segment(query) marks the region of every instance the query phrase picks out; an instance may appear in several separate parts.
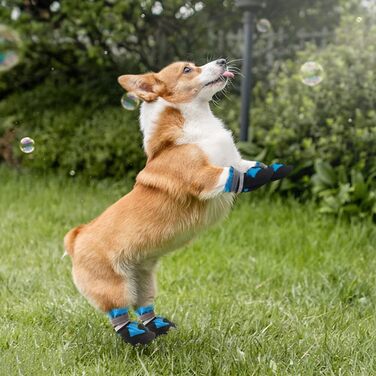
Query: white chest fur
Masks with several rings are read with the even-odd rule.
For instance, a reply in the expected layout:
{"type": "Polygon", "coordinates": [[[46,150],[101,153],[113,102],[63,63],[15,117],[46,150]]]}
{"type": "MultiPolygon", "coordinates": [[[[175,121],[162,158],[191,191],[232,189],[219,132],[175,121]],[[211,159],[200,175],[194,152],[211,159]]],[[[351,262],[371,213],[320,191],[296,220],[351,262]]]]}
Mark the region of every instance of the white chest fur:
{"type": "Polygon", "coordinates": [[[183,109],[183,115],[185,119],[185,122],[183,130],[183,136],[177,140],[177,144],[195,144],[201,148],[208,157],[211,163],[215,165],[224,167],[226,166],[237,165],[241,159],[240,155],[234,143],[231,132],[225,128],[222,122],[211,113],[209,106],[204,108],[200,108],[196,111],[192,107],[186,110],[183,109]]]}
{"type": "Polygon", "coordinates": [[[155,102],[142,104],[140,119],[141,126],[144,136],[144,146],[146,146],[155,129],[160,114],[168,105],[177,108],[181,111],[184,118],[183,135],[177,140],[177,144],[195,144],[201,148],[207,156],[212,164],[223,167],[230,166],[237,166],[241,161],[241,157],[234,143],[231,132],[225,128],[222,122],[211,113],[209,103],[197,103],[193,102],[188,104],[173,105],[160,98],[155,102]]]}
{"type": "MultiPolygon", "coordinates": [[[[152,138],[159,121],[160,115],[167,106],[174,107],[180,110],[184,119],[183,131],[181,136],[176,141],[177,144],[194,144],[201,148],[213,165],[220,167],[227,167],[232,166],[236,168],[241,168],[241,157],[234,143],[231,132],[225,128],[222,122],[212,114],[208,103],[194,104],[196,103],[173,105],[160,98],[156,102],[150,103],[144,103],[141,108],[141,113],[140,117],[141,129],[144,135],[144,146],[147,150],[148,141],[152,138]]],[[[224,193],[213,198],[207,201],[208,205],[202,223],[202,227],[205,228],[227,215],[233,203],[234,195],[230,193],[224,193]]],[[[192,235],[199,230],[195,227],[192,231],[192,235]]]]}

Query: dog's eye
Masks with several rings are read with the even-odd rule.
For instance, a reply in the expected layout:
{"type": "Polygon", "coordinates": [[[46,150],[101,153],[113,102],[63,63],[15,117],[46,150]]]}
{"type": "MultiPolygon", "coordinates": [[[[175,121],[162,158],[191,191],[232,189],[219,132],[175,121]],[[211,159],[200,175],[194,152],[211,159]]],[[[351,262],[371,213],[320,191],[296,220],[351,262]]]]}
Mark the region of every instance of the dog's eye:
{"type": "Polygon", "coordinates": [[[192,70],[193,69],[187,66],[185,68],[184,66],[183,72],[186,73],[190,73],[192,70]]]}

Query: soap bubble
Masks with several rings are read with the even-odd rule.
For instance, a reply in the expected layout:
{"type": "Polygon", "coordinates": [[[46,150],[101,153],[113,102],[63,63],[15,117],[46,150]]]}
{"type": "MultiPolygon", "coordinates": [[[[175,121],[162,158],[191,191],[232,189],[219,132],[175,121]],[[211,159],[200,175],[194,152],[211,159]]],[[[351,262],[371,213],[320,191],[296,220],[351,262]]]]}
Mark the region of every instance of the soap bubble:
{"type": "Polygon", "coordinates": [[[201,2],[196,3],[194,6],[195,11],[197,12],[201,11],[204,7],[204,3],[200,1],[201,2]]]}
{"type": "Polygon", "coordinates": [[[29,137],[25,137],[21,139],[20,144],[20,150],[24,153],[29,154],[33,152],[35,148],[35,143],[33,139],[29,137]]]}
{"type": "Polygon", "coordinates": [[[163,6],[161,2],[157,1],[153,4],[153,5],[151,9],[152,13],[152,14],[156,15],[160,15],[163,11],[163,6]]]}
{"type": "Polygon", "coordinates": [[[19,7],[14,7],[11,12],[11,16],[10,16],[13,21],[17,21],[19,18],[21,14],[21,11],[19,7]]]}
{"type": "Polygon", "coordinates": [[[59,11],[61,6],[60,5],[59,1],[54,1],[50,4],[50,8],[51,12],[57,12],[59,11]]]}
{"type": "Polygon", "coordinates": [[[71,171],[70,169],[69,175],[73,177],[74,175],[75,177],[76,171],[72,169],[71,171]]]}
{"type": "Polygon", "coordinates": [[[3,25],[0,25],[0,72],[9,70],[15,66],[19,62],[20,58],[19,56],[20,40],[16,32],[9,28],[3,25]]]}
{"type": "Polygon", "coordinates": [[[123,95],[121,99],[121,104],[124,109],[131,111],[135,110],[139,105],[140,101],[138,97],[133,94],[129,93],[127,93],[123,95]]]}
{"type": "Polygon", "coordinates": [[[270,31],[271,31],[271,24],[269,20],[265,19],[261,19],[257,22],[256,27],[258,32],[262,33],[266,33],[270,31]]]}
{"type": "Polygon", "coordinates": [[[319,84],[320,84],[323,79],[324,74],[324,70],[322,66],[318,63],[313,61],[309,61],[302,65],[300,70],[301,80],[305,85],[311,86],[315,86],[319,84]]]}

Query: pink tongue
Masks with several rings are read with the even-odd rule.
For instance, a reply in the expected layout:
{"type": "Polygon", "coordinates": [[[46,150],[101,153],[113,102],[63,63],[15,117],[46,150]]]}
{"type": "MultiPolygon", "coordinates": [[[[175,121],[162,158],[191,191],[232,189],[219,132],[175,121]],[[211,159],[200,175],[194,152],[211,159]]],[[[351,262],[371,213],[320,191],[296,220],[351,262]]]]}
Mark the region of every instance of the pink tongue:
{"type": "Polygon", "coordinates": [[[229,71],[225,71],[222,75],[227,78],[233,78],[234,76],[234,74],[233,73],[229,71]]]}

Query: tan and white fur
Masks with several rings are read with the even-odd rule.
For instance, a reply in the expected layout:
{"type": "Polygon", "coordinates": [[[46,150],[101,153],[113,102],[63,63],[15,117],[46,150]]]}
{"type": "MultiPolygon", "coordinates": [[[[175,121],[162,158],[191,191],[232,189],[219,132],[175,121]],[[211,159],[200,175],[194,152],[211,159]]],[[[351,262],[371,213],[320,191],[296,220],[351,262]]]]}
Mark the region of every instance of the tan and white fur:
{"type": "Polygon", "coordinates": [[[227,82],[226,67],[221,59],[199,67],[191,63],[183,62],[173,63],[157,73],[149,73],[142,75],[126,75],[119,77],[119,83],[129,92],[133,93],[143,100],[141,108],[140,121],[147,161],[145,168],[138,174],[134,189],[89,223],[72,229],[65,237],[65,247],[72,260],[74,283],[82,294],[95,306],[105,312],[115,308],[130,306],[137,307],[153,304],[156,294],[156,268],[158,260],[161,256],[184,245],[200,232],[229,214],[235,194],[223,192],[231,166],[244,173],[256,163],[242,159],[234,143],[231,133],[211,111],[209,104],[214,94],[224,88],[227,82]]]}

